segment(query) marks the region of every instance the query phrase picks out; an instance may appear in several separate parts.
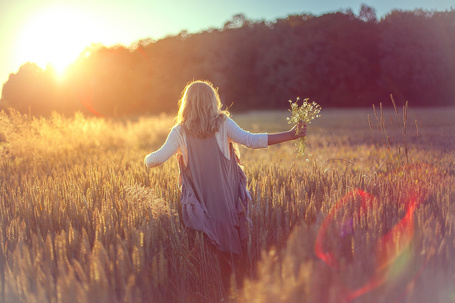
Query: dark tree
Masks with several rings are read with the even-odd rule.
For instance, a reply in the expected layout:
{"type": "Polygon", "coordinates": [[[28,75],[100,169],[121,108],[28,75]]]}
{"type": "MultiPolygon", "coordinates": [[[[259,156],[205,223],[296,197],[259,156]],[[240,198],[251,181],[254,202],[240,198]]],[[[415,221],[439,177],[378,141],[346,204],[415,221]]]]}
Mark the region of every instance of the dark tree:
{"type": "Polygon", "coordinates": [[[379,21],[374,8],[362,4],[358,17],[350,10],[316,16],[309,14],[292,15],[275,21],[251,20],[242,14],[235,15],[220,29],[210,29],[193,35],[185,31],[156,41],[149,39],[140,40],[129,48],[120,45],[109,47],[99,45],[88,48],[70,67],[64,82],[57,81],[51,67],[44,70],[31,63],[24,64],[17,73],[11,75],[3,87],[0,107],[11,106],[25,113],[48,116],[53,110],[70,114],[76,110],[108,117],[166,112],[176,112],[181,92],[187,82],[198,79],[209,79],[219,88],[223,103],[235,111],[251,109],[289,108],[288,99],[309,98],[326,107],[368,106],[388,99],[392,93],[399,102],[409,100],[413,105],[430,106],[454,105],[455,87],[455,10],[443,12],[413,11],[393,11],[379,21]]]}

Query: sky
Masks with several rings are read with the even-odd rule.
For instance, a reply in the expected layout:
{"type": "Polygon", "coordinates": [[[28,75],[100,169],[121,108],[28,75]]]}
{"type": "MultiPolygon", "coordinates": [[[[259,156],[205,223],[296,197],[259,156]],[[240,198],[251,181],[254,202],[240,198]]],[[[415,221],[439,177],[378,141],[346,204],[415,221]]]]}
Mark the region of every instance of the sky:
{"type": "Polygon", "coordinates": [[[236,14],[243,13],[248,19],[272,21],[293,14],[309,13],[317,15],[349,9],[358,15],[361,5],[365,4],[376,9],[378,18],[382,18],[394,9],[411,10],[418,8],[441,11],[449,10],[455,7],[453,0],[406,0],[262,0],[91,0],[0,0],[0,89],[7,80],[9,74],[17,72],[21,65],[27,62],[34,62],[44,69],[49,63],[58,72],[63,72],[65,67],[74,60],[87,47],[93,43],[108,46],[119,44],[128,46],[141,39],[151,38],[157,40],[169,35],[175,35],[184,30],[195,33],[212,28],[220,28],[236,14]]]}

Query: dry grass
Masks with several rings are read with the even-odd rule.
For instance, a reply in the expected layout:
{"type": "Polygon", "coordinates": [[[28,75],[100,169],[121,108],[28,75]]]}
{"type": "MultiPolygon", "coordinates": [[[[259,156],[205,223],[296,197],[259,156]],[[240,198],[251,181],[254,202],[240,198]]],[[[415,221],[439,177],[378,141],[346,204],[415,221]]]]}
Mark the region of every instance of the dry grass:
{"type": "MultiPolygon", "coordinates": [[[[231,301],[243,302],[455,302],[455,230],[454,187],[455,159],[453,152],[454,109],[409,109],[407,117],[407,159],[404,151],[403,122],[392,109],[383,109],[384,122],[375,118],[372,110],[328,110],[308,128],[307,158],[296,158],[293,142],[263,150],[240,149],[253,199],[250,210],[252,222],[248,251],[250,277],[242,289],[231,289],[231,301]],[[375,196],[367,208],[362,208],[358,198],[342,198],[357,189],[375,196]],[[397,228],[407,213],[407,203],[412,195],[417,197],[418,205],[404,228],[397,228]],[[331,253],[336,267],[314,251],[317,235],[323,235],[322,253],[331,253]],[[373,281],[381,282],[360,294],[373,281]],[[320,231],[325,223],[327,227],[325,234],[320,231]],[[392,241],[384,237],[393,233],[392,241]],[[368,124],[368,113],[373,127],[368,124]],[[415,125],[418,120],[418,136],[415,125]]],[[[147,170],[143,165],[143,156],[163,144],[173,119],[165,116],[122,121],[76,116],[69,119],[56,115],[49,119],[32,119],[13,112],[0,114],[0,302],[219,302],[222,297],[222,287],[217,259],[200,234],[186,229],[181,222],[177,162],[173,159],[157,169],[147,170]]],[[[254,112],[232,116],[240,125],[252,131],[277,131],[287,129],[286,112],[254,112]]]]}

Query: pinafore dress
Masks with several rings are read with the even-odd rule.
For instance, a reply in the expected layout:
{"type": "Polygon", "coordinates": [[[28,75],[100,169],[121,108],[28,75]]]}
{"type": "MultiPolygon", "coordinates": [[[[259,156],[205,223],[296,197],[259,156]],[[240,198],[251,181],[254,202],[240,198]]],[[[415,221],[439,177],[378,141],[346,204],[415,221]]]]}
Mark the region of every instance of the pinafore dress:
{"type": "Polygon", "coordinates": [[[188,155],[188,163],[185,167],[181,154],[179,158],[182,216],[184,224],[188,227],[205,233],[218,250],[225,252],[231,252],[240,255],[248,237],[247,220],[248,203],[251,198],[250,194],[246,187],[247,179],[240,165],[239,160],[232,144],[230,144],[230,159],[227,159],[219,148],[215,135],[203,139],[186,134],[186,139],[188,155]]]}

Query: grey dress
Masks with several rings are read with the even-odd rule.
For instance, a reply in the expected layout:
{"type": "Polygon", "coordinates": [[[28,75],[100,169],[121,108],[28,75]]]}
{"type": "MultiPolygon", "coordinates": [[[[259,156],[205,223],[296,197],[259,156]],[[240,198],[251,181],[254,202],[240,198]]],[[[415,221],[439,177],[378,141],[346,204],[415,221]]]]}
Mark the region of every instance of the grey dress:
{"type": "Polygon", "coordinates": [[[186,167],[181,156],[179,158],[182,213],[183,221],[186,226],[195,230],[203,231],[214,245],[221,251],[241,254],[242,248],[248,238],[247,221],[247,212],[250,195],[246,187],[247,179],[240,165],[234,146],[230,143],[230,159],[226,158],[218,146],[215,135],[204,138],[198,138],[187,134],[186,139],[188,151],[188,163],[186,167]]]}

